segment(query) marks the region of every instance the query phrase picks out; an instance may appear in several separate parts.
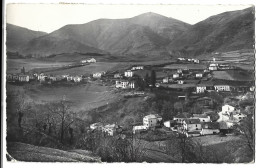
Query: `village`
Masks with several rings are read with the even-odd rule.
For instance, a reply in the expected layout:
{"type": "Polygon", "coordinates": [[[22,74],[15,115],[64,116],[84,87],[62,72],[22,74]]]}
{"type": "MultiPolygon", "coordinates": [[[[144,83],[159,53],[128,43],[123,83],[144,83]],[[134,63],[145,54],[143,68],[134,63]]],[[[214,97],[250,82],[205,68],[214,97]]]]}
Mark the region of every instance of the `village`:
{"type": "MultiPolygon", "coordinates": [[[[88,75],[83,74],[73,75],[66,74],[58,75],[53,75],[49,72],[45,74],[44,72],[37,73],[27,72],[22,68],[20,74],[7,74],[7,82],[12,83],[19,83],[24,84],[34,82],[41,84],[54,85],[58,83],[74,83],[78,84],[98,81],[111,87],[119,91],[126,99],[134,97],[141,97],[148,98],[150,93],[155,90],[167,91],[172,94],[181,102],[188,100],[192,100],[192,102],[200,104],[202,108],[198,111],[181,111],[175,116],[171,116],[171,120],[163,118],[160,114],[154,113],[142,117],[142,124],[138,123],[133,123],[130,128],[126,129],[121,125],[115,123],[99,122],[90,124],[89,129],[93,131],[99,131],[109,136],[119,136],[125,138],[130,133],[136,136],[145,135],[147,132],[159,130],[169,138],[173,135],[177,137],[181,135],[188,137],[192,137],[210,135],[218,135],[225,136],[236,131],[235,129],[242,119],[247,117],[247,114],[243,113],[237,104],[229,104],[224,102],[221,109],[214,109],[215,99],[211,97],[207,97],[207,94],[213,93],[227,95],[234,98],[247,92],[253,95],[255,87],[253,81],[222,80],[214,78],[215,73],[230,71],[236,71],[235,67],[225,63],[218,64],[214,59],[207,62],[207,68],[203,69],[187,69],[184,65],[198,65],[202,64],[200,60],[196,59],[192,59],[178,58],[175,65],[181,65],[185,68],[178,68],[169,69],[162,67],[154,67],[150,65],[135,65],[116,71],[101,71],[88,75]]],[[[78,64],[83,65],[87,63],[95,64],[97,61],[93,58],[86,60],[81,60],[78,64]]]]}

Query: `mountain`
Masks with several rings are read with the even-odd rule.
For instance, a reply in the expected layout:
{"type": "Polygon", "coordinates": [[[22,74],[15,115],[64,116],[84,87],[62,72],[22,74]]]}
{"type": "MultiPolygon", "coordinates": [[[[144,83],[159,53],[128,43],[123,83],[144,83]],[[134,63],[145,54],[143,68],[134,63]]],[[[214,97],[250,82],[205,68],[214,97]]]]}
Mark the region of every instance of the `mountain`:
{"type": "Polygon", "coordinates": [[[31,40],[39,37],[42,36],[46,35],[47,33],[39,31],[35,31],[31,30],[21,27],[10,24],[7,23],[6,26],[7,35],[6,33],[7,38],[6,41],[7,51],[10,51],[15,52],[21,49],[22,45],[26,44],[27,43],[31,40]]]}
{"type": "Polygon", "coordinates": [[[229,51],[243,49],[253,49],[254,47],[255,18],[254,13],[254,8],[248,8],[246,9],[237,11],[227,12],[210,17],[190,27],[189,29],[179,36],[168,45],[168,50],[174,54],[191,55],[196,55],[213,52],[220,51],[229,51]]]}
{"type": "Polygon", "coordinates": [[[109,52],[115,54],[135,54],[140,55],[157,54],[166,52],[165,48],[175,36],[187,30],[190,25],[180,21],[160,15],[152,13],[147,13],[132,18],[124,19],[99,19],[85,24],[67,25],[47,35],[32,40],[25,45],[21,53],[26,54],[40,55],[43,54],[57,54],[69,52],[89,52],[89,50],[100,50],[109,52]]]}
{"type": "Polygon", "coordinates": [[[161,36],[168,39],[173,40],[176,36],[185,31],[190,27],[190,25],[184,22],[171,18],[166,17],[155,13],[149,12],[150,13],[145,13],[132,18],[130,20],[132,23],[144,26],[148,26],[150,28],[155,32],[161,36]]]}

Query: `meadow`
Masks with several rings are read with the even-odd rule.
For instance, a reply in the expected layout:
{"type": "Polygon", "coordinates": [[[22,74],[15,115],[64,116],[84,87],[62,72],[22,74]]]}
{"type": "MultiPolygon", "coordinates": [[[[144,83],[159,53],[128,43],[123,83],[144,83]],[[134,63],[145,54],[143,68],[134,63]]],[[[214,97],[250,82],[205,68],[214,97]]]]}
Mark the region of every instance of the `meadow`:
{"type": "Polygon", "coordinates": [[[113,102],[118,96],[114,93],[114,89],[110,87],[99,85],[96,83],[86,83],[88,84],[83,84],[71,86],[39,85],[34,85],[28,84],[21,86],[14,85],[10,84],[7,84],[7,90],[8,92],[17,90],[23,91],[28,97],[28,99],[32,100],[37,103],[51,102],[60,100],[64,98],[72,103],[72,110],[77,111],[88,110],[113,102]]]}

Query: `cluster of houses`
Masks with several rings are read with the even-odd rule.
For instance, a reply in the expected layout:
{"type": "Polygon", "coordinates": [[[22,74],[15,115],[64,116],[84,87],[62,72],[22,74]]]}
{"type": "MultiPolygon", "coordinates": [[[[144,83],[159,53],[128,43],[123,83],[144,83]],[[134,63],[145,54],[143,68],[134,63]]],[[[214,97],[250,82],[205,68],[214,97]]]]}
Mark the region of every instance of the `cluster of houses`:
{"type": "Polygon", "coordinates": [[[23,82],[38,81],[42,83],[44,82],[49,83],[65,80],[68,81],[72,81],[76,83],[81,82],[83,78],[81,77],[83,76],[77,76],[79,75],[74,76],[70,75],[49,75],[42,73],[35,73],[33,74],[7,74],[7,81],[10,82],[23,82]]]}
{"type": "Polygon", "coordinates": [[[106,124],[106,125],[102,123],[98,122],[99,123],[94,123],[90,125],[90,129],[92,130],[96,130],[101,131],[109,136],[112,136],[117,135],[117,134],[122,132],[122,127],[118,126],[120,125],[114,124],[106,124]]]}
{"type": "MultiPolygon", "coordinates": [[[[189,117],[182,115],[176,116],[171,120],[163,122],[163,125],[168,128],[174,132],[175,132],[186,135],[188,137],[206,135],[211,135],[221,133],[219,132],[227,133],[231,130],[232,130],[234,125],[239,124],[241,120],[247,116],[243,114],[233,106],[227,104],[222,107],[222,111],[218,113],[219,117],[219,119],[215,122],[212,121],[210,116],[205,113],[203,114],[194,114],[190,117],[189,117]]],[[[135,134],[138,132],[146,131],[153,128],[160,127],[162,126],[162,121],[163,121],[162,117],[157,114],[152,114],[145,116],[143,119],[143,125],[133,126],[133,133],[135,134]]]]}
{"type": "Polygon", "coordinates": [[[81,82],[83,78],[81,77],[83,76],[76,75],[76,76],[65,74],[67,75],[47,75],[43,73],[37,74],[36,72],[34,75],[38,81],[43,82],[45,82],[50,83],[64,80],[67,81],[71,81],[76,83],[81,82]]]}
{"type": "Polygon", "coordinates": [[[83,60],[79,61],[82,63],[96,63],[96,60],[93,58],[85,60],[83,60]]]}
{"type": "Polygon", "coordinates": [[[194,63],[198,63],[196,64],[200,63],[200,60],[199,59],[189,58],[178,58],[177,61],[180,62],[185,62],[194,63]]]}
{"type": "Polygon", "coordinates": [[[124,73],[124,77],[122,74],[118,73],[114,74],[114,78],[117,79],[116,82],[115,86],[116,88],[127,89],[134,89],[136,87],[135,80],[131,78],[134,77],[135,71],[138,70],[144,70],[144,66],[140,66],[140,65],[138,66],[134,66],[130,69],[125,71],[124,73]],[[121,78],[125,77],[124,78],[124,79],[121,78]]]}

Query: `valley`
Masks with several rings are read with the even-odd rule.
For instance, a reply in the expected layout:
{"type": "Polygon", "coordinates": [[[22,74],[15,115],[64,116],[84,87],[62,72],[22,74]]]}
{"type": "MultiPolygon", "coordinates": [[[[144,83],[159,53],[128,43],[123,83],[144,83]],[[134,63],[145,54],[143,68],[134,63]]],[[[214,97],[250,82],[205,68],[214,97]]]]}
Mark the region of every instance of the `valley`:
{"type": "Polygon", "coordinates": [[[192,25],[176,19],[151,12],[145,13],[131,18],[121,19],[100,19],[81,24],[69,24],[49,33],[33,31],[7,23],[6,91],[7,137],[7,150],[11,158],[22,161],[108,162],[189,163],[249,163],[254,161],[255,149],[254,137],[255,91],[254,7],[218,14],[192,25]]]}

